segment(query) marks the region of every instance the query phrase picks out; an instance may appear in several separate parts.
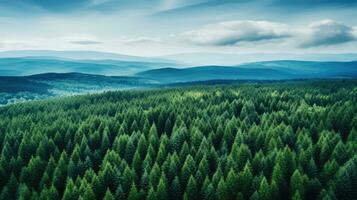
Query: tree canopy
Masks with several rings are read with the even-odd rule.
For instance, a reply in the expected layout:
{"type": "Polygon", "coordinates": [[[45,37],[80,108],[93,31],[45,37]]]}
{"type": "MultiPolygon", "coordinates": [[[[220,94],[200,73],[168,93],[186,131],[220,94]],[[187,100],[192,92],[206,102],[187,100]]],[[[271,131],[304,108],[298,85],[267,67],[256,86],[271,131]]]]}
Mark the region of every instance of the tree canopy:
{"type": "Polygon", "coordinates": [[[357,159],[357,83],[353,81],[321,81],[213,86],[202,86],[142,91],[129,91],[107,92],[103,94],[87,95],[16,104],[0,108],[0,199],[163,199],[223,199],[350,199],[356,197],[357,179],[356,171],[357,159]]]}

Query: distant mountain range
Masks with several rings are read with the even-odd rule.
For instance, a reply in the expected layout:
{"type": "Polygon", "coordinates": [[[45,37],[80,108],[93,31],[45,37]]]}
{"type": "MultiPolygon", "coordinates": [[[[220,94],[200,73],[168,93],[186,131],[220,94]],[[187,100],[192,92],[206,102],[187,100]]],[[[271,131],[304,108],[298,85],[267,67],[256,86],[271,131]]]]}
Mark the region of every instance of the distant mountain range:
{"type": "Polygon", "coordinates": [[[321,62],[299,61],[268,61],[266,62],[260,62],[244,64],[236,66],[205,66],[185,68],[184,69],[170,68],[153,69],[137,73],[137,76],[159,81],[164,83],[183,82],[205,81],[210,80],[276,80],[299,79],[326,78],[350,78],[357,77],[357,61],[351,62],[321,62]]]}
{"type": "Polygon", "coordinates": [[[174,63],[160,62],[129,61],[115,60],[67,60],[63,58],[39,57],[25,57],[17,58],[14,57],[10,58],[0,58],[0,74],[3,76],[24,76],[36,74],[47,73],[53,72],[54,73],[65,73],[74,72],[92,74],[123,76],[124,75],[132,75],[138,72],[147,70],[160,68],[167,67],[177,67],[178,65],[174,63]]]}
{"type": "Polygon", "coordinates": [[[351,62],[321,62],[299,61],[272,61],[251,63],[234,66],[204,66],[181,68],[181,66],[175,67],[167,67],[167,63],[138,62],[111,60],[69,60],[26,58],[2,58],[0,62],[0,105],[29,100],[46,98],[54,96],[64,96],[77,94],[94,93],[111,90],[118,90],[152,88],[172,86],[204,84],[238,84],[245,81],[255,81],[259,82],[302,79],[357,78],[357,61],[351,62]],[[61,72],[59,73],[46,73],[48,72],[61,72]],[[128,74],[128,76],[118,76],[128,74]]]}
{"type": "Polygon", "coordinates": [[[78,95],[79,94],[96,93],[105,91],[118,90],[139,89],[157,87],[158,84],[154,81],[138,77],[118,76],[109,76],[74,73],[46,73],[44,74],[40,74],[28,76],[0,76],[0,106],[21,101],[26,101],[30,100],[41,99],[58,96],[78,95]]]}
{"type": "Polygon", "coordinates": [[[292,61],[296,60],[309,61],[317,61],[330,62],[335,61],[344,62],[353,61],[357,60],[357,53],[333,54],[328,54],[320,53],[322,54],[312,53],[308,54],[288,53],[238,53],[234,54],[226,53],[214,53],[197,52],[193,53],[176,54],[159,57],[157,58],[162,59],[175,60],[176,62],[181,63],[188,65],[222,65],[229,66],[247,63],[256,62],[268,61],[283,60],[288,60],[292,61]]]}
{"type": "MultiPolygon", "coordinates": [[[[12,51],[10,52],[0,52],[0,105],[21,101],[47,98],[51,96],[58,96],[89,93],[94,93],[111,90],[136,89],[186,85],[223,83],[227,84],[248,81],[264,82],[301,79],[357,78],[357,61],[319,61],[279,60],[256,62],[252,62],[230,65],[183,65],[183,60],[171,58],[147,58],[108,53],[85,51],[12,51]]],[[[225,55],[213,55],[205,61],[214,63],[215,57],[220,64],[226,57],[229,62],[237,61],[236,55],[231,55],[231,59],[225,55]]],[[[348,60],[357,55],[353,54],[347,55],[337,55],[336,60],[348,60]]],[[[323,58],[316,55],[311,55],[310,59],[314,58],[323,60],[323,58]]]]}
{"type": "Polygon", "coordinates": [[[130,76],[141,77],[163,83],[186,82],[213,80],[234,80],[238,79],[243,80],[276,80],[289,79],[312,78],[349,77],[355,77],[357,74],[357,61],[346,62],[326,61],[307,61],[285,60],[270,61],[246,63],[233,66],[222,66],[216,65],[188,67],[174,62],[170,63],[163,60],[161,62],[114,60],[107,59],[103,60],[82,59],[76,60],[67,58],[51,57],[13,57],[9,58],[0,58],[0,76],[26,76],[47,73],[74,73],[90,74],[110,76],[130,76]]]}
{"type": "Polygon", "coordinates": [[[75,93],[81,93],[94,91],[99,90],[105,90],[122,89],[142,87],[146,87],[158,84],[154,81],[138,77],[122,76],[108,76],[87,74],[77,73],[46,73],[44,74],[40,74],[28,76],[0,76],[0,92],[10,93],[25,92],[31,92],[40,94],[75,93]]]}
{"type": "Polygon", "coordinates": [[[268,80],[273,79],[283,79],[291,76],[290,74],[285,72],[273,69],[253,68],[228,67],[224,66],[203,66],[201,67],[196,67],[181,69],[171,68],[167,68],[150,70],[138,73],[137,72],[137,76],[142,77],[148,78],[162,82],[166,83],[181,82],[192,82],[196,81],[217,80],[233,80],[240,79],[244,80],[251,79],[260,80],[264,79],[268,80]]]}
{"type": "Polygon", "coordinates": [[[66,51],[44,50],[19,50],[17,51],[4,51],[0,52],[0,58],[17,58],[30,57],[42,59],[42,58],[51,59],[64,59],[69,60],[67,59],[78,60],[117,60],[124,61],[145,62],[149,62],[172,63],[172,61],[166,59],[160,58],[154,58],[134,56],[106,52],[88,51],[66,51]]]}
{"type": "Polygon", "coordinates": [[[174,63],[187,66],[210,65],[229,66],[247,63],[255,62],[283,60],[321,61],[327,61],[329,62],[334,61],[345,62],[357,60],[357,53],[338,53],[334,54],[328,53],[253,53],[220,53],[198,52],[174,54],[156,57],[146,57],[127,55],[107,52],[89,51],[73,51],[37,50],[20,50],[16,51],[0,51],[0,58],[21,58],[28,57],[40,59],[73,60],[115,60],[137,62],[169,63],[174,63]]]}

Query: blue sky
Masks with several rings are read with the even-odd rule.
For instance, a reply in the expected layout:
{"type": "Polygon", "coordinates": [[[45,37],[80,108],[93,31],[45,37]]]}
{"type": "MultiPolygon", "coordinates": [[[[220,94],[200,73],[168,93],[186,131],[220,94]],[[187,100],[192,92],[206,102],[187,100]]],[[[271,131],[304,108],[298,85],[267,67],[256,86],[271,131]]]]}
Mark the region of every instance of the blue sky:
{"type": "Polygon", "coordinates": [[[299,0],[60,0],[0,0],[0,51],[11,50],[36,49],[69,50],[89,50],[104,51],[143,56],[158,56],[172,54],[195,52],[250,53],[357,53],[357,0],[313,0],[309,1],[299,0]]]}

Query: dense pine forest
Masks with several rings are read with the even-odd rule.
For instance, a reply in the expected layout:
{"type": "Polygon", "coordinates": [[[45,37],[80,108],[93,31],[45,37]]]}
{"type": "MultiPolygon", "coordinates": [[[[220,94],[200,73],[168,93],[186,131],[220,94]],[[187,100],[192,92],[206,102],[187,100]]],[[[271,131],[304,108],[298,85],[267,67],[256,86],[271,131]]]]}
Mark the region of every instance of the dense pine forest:
{"type": "Polygon", "coordinates": [[[216,199],[220,200],[291,199],[298,200],[303,199],[344,200],[357,198],[357,81],[336,80],[327,81],[288,82],[210,86],[200,86],[139,91],[109,92],[102,94],[78,96],[15,104],[0,108],[0,199],[39,199],[88,200],[101,199],[110,200],[114,199],[181,200],[216,199]]]}

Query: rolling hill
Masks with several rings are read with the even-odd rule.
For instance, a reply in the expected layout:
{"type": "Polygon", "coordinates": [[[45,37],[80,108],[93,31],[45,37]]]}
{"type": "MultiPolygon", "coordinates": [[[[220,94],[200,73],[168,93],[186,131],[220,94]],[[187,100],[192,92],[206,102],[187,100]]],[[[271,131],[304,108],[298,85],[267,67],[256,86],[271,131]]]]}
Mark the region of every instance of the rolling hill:
{"type": "Polygon", "coordinates": [[[173,63],[151,62],[132,61],[110,60],[69,60],[54,58],[35,58],[28,57],[24,58],[0,58],[0,74],[3,76],[24,76],[36,74],[47,73],[66,73],[75,72],[80,73],[95,74],[116,76],[131,75],[141,71],[171,66],[172,67],[177,65],[173,63]]]}
{"type": "Polygon", "coordinates": [[[166,83],[175,82],[192,82],[196,81],[217,80],[230,80],[241,79],[245,80],[252,79],[259,80],[282,79],[293,76],[287,72],[280,71],[275,69],[251,68],[228,67],[224,66],[203,66],[201,67],[195,67],[182,69],[172,68],[155,69],[137,73],[138,76],[153,79],[162,82],[166,83]]]}
{"type": "Polygon", "coordinates": [[[172,61],[164,58],[154,58],[135,56],[106,52],[90,51],[66,51],[44,50],[19,50],[15,51],[4,51],[0,52],[0,58],[20,58],[24,57],[45,58],[50,58],[80,60],[118,60],[125,61],[146,62],[165,62],[172,63],[172,61]]]}
{"type": "Polygon", "coordinates": [[[4,58],[0,60],[0,84],[0,104],[6,104],[14,102],[32,99],[40,99],[47,98],[51,96],[58,96],[89,93],[97,93],[102,91],[158,87],[167,86],[174,87],[182,84],[194,85],[198,83],[202,85],[219,83],[230,84],[229,80],[237,84],[237,81],[273,81],[303,79],[355,78],[357,77],[357,62],[322,62],[300,61],[272,61],[249,63],[236,66],[204,66],[183,68],[173,67],[166,67],[170,64],[164,63],[138,62],[111,60],[67,60],[28,58],[4,58]]]}
{"type": "Polygon", "coordinates": [[[43,74],[40,74],[28,76],[0,76],[0,105],[8,104],[20,101],[24,101],[38,99],[42,99],[55,96],[64,96],[91,93],[96,93],[105,91],[134,89],[156,87],[157,83],[154,81],[139,77],[117,76],[110,76],[96,75],[77,73],[47,73],[43,74]]]}
{"type": "Polygon", "coordinates": [[[287,60],[291,61],[298,60],[308,61],[327,62],[337,61],[340,62],[348,62],[352,61],[357,60],[357,53],[335,54],[329,54],[323,53],[319,54],[315,53],[308,54],[286,53],[231,53],[213,53],[197,52],[195,53],[187,53],[168,55],[157,58],[162,59],[174,60],[178,62],[187,64],[192,65],[223,65],[228,66],[242,64],[246,63],[259,62],[281,60],[287,60]]]}
{"type": "Polygon", "coordinates": [[[153,69],[138,73],[135,75],[142,77],[153,79],[164,83],[171,82],[188,82],[212,80],[233,80],[237,79],[244,80],[273,80],[296,79],[325,78],[336,78],[343,77],[347,78],[352,77],[357,77],[357,62],[322,62],[300,61],[268,61],[266,62],[260,62],[244,64],[236,66],[205,66],[185,68],[183,69],[171,68],[153,69]]]}
{"type": "Polygon", "coordinates": [[[103,89],[104,88],[116,88],[118,89],[132,87],[139,87],[149,85],[156,84],[156,82],[148,79],[138,77],[122,76],[108,76],[87,74],[77,73],[46,73],[44,74],[39,74],[27,76],[0,76],[0,92],[12,93],[21,92],[28,92],[47,93],[51,90],[60,90],[60,88],[69,92],[74,91],[88,90],[91,88],[103,89]],[[67,88],[63,87],[67,86],[67,88]]]}

